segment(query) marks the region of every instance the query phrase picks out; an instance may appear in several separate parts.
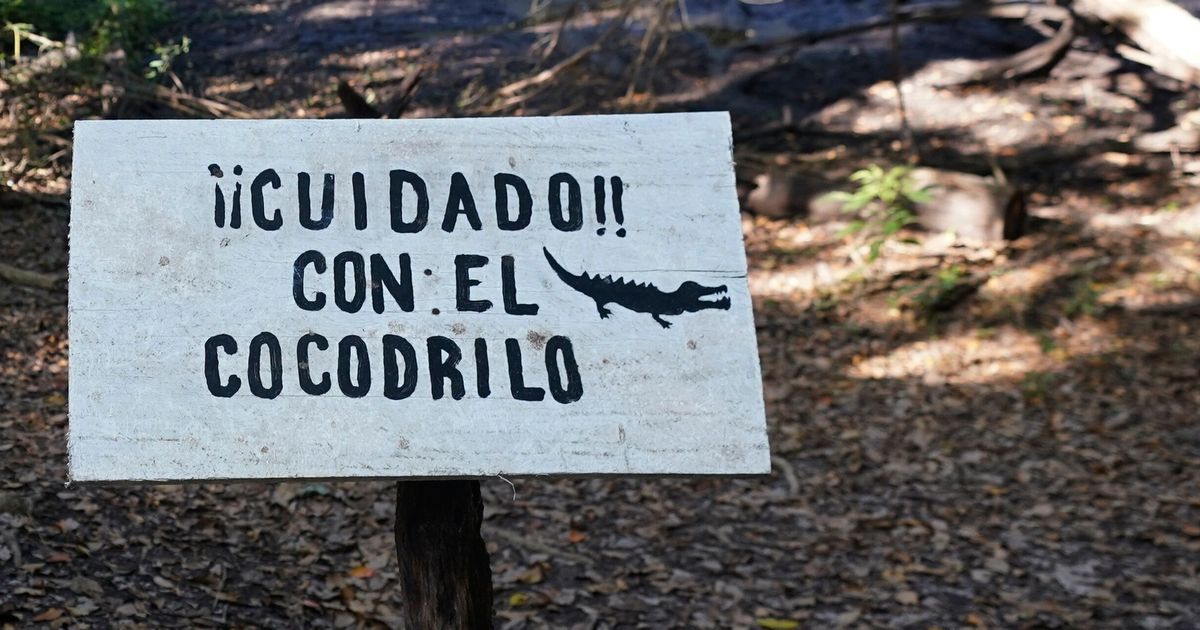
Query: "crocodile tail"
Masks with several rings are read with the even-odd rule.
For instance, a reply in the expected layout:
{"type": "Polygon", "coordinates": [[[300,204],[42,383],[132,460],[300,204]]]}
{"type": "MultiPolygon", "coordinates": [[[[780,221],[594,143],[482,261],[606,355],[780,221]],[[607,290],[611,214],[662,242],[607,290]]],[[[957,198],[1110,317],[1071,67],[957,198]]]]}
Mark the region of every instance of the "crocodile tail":
{"type": "Polygon", "coordinates": [[[577,290],[583,290],[582,288],[585,283],[582,275],[577,275],[573,274],[564,268],[550,253],[544,246],[543,251],[548,263],[563,282],[577,290]]]}

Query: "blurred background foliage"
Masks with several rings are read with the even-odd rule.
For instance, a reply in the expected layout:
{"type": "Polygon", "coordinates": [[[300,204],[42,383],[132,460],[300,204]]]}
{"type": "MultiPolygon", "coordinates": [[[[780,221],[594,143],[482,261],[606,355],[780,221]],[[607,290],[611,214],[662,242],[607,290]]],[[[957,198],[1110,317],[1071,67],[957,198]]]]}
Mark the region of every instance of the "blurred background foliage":
{"type": "Polygon", "coordinates": [[[59,42],[65,41],[73,37],[84,56],[100,56],[116,50],[123,50],[131,58],[150,53],[155,43],[154,35],[169,21],[170,12],[164,0],[0,0],[0,18],[9,34],[3,50],[5,57],[15,56],[19,45],[15,40],[23,37],[26,33],[59,42]]]}

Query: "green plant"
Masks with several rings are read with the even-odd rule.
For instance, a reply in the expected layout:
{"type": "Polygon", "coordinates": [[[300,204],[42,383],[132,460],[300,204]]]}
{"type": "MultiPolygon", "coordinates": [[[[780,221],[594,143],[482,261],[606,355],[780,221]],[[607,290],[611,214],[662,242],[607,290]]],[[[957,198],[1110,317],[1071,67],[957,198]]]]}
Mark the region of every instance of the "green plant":
{"type": "Polygon", "coordinates": [[[912,167],[898,166],[885,170],[881,165],[874,164],[850,174],[849,180],[859,185],[854,192],[837,191],[827,197],[842,204],[841,211],[849,213],[860,213],[860,217],[843,229],[839,236],[859,234],[869,246],[868,263],[876,260],[884,243],[906,226],[916,222],[915,208],[917,204],[929,201],[931,197],[928,188],[918,188],[911,175],[912,167]]]}
{"type": "Polygon", "coordinates": [[[964,269],[958,265],[954,265],[946,269],[939,270],[931,281],[925,284],[914,296],[913,301],[922,313],[929,313],[937,309],[949,296],[957,291],[965,276],[964,269]]]}
{"type": "Polygon", "coordinates": [[[159,45],[154,47],[155,58],[148,62],[144,76],[148,79],[154,79],[169,74],[175,60],[180,56],[190,51],[191,39],[185,35],[179,42],[169,42],[164,45],[159,45]]]}
{"type": "Polygon", "coordinates": [[[1046,331],[1040,331],[1036,333],[1036,338],[1041,351],[1045,354],[1050,354],[1058,348],[1058,344],[1053,335],[1046,331]]]}
{"type": "MultiPolygon", "coordinates": [[[[976,290],[980,284],[978,276],[972,275],[962,265],[953,265],[947,268],[939,270],[932,277],[917,284],[899,288],[888,298],[889,307],[896,309],[908,308],[912,310],[919,320],[931,321],[940,313],[952,308],[976,290]]],[[[994,334],[993,330],[985,334],[994,334]]]]}
{"type": "MultiPolygon", "coordinates": [[[[74,33],[83,54],[95,57],[103,55],[115,49],[123,49],[130,61],[140,61],[152,48],[157,31],[165,25],[169,16],[166,0],[0,0],[0,21],[10,26],[20,26],[24,32],[34,34],[46,40],[62,41],[70,34],[74,33]]],[[[4,48],[16,56],[20,42],[15,40],[13,48],[4,48]]],[[[23,39],[37,40],[21,35],[23,39]]]]}
{"type": "Polygon", "coordinates": [[[1029,402],[1044,402],[1050,390],[1055,384],[1056,378],[1055,374],[1038,371],[1030,371],[1025,374],[1021,384],[1022,396],[1029,402]]]}
{"type": "Polygon", "coordinates": [[[4,26],[4,30],[12,33],[12,44],[13,56],[18,59],[21,57],[21,43],[27,33],[31,31],[33,25],[26,23],[17,23],[7,22],[4,26]]]}
{"type": "Polygon", "coordinates": [[[1073,318],[1081,315],[1086,316],[1092,316],[1098,313],[1100,309],[1099,300],[1099,292],[1097,286],[1093,281],[1090,275],[1086,275],[1075,280],[1072,285],[1072,293],[1065,305],[1064,309],[1067,316],[1073,318]]]}

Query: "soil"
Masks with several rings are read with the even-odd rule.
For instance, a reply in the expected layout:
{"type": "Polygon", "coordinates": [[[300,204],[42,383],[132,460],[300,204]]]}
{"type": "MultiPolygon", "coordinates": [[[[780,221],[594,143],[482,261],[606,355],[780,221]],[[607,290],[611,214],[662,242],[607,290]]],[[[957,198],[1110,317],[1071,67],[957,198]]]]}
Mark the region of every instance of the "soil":
{"type": "MultiPolygon", "coordinates": [[[[1200,210],[1184,156],[1173,159],[1100,152],[1067,161],[1037,161],[1046,146],[1080,146],[1127,132],[1170,128],[1193,106],[1194,94],[1112,55],[1108,34],[1081,38],[1051,75],[1004,85],[931,88],[940,61],[1007,54],[1039,39],[1027,26],[967,23],[904,30],[908,114],[924,162],[989,172],[988,156],[1006,159],[1008,177],[1025,191],[1033,229],[1015,242],[983,244],[917,231],[885,244],[880,261],[866,263],[859,242],[839,234],[846,221],[743,216],[775,468],[770,477],[741,479],[486,480],[484,534],[492,560],[498,628],[711,627],[1192,627],[1200,617],[1200,434],[1196,409],[1200,407],[1200,210]]],[[[68,370],[67,293],[0,282],[0,627],[397,627],[401,606],[393,538],[394,486],[389,482],[65,487],[68,370]]],[[[538,56],[558,24],[510,28],[519,13],[489,2],[179,0],[174,27],[194,40],[179,77],[192,93],[235,100],[257,117],[341,117],[335,85],[344,79],[380,105],[391,101],[407,73],[424,69],[406,116],[517,115],[734,107],[735,140],[787,118],[793,129],[738,143],[739,162],[789,166],[836,183],[866,161],[904,161],[885,33],[804,48],[749,84],[696,99],[680,98],[763,58],[725,54],[696,33],[679,33],[639,89],[629,92],[627,68],[643,33],[638,25],[525,101],[497,106],[491,90],[559,61],[597,37],[611,13],[584,14],[565,33],[548,63],[538,56]]],[[[11,266],[50,273],[66,269],[68,218],[65,175],[51,166],[0,192],[0,251],[11,266]]],[[[828,1],[777,6],[689,3],[696,21],[761,29],[760,38],[830,27],[879,12],[880,2],[828,1]]]]}

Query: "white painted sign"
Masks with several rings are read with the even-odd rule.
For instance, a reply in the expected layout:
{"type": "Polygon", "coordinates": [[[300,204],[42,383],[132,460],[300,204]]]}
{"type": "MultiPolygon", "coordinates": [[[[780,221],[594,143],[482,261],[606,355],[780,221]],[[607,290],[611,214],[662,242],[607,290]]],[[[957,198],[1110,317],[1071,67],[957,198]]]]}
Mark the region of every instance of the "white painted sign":
{"type": "Polygon", "coordinates": [[[770,471],[756,343],[733,173],[730,124],[726,113],[584,117],[376,121],[80,121],[75,128],[70,270],[70,471],[73,481],[624,474],[750,474],[770,471]]]}

